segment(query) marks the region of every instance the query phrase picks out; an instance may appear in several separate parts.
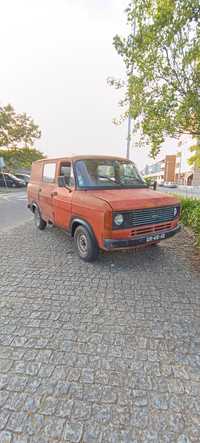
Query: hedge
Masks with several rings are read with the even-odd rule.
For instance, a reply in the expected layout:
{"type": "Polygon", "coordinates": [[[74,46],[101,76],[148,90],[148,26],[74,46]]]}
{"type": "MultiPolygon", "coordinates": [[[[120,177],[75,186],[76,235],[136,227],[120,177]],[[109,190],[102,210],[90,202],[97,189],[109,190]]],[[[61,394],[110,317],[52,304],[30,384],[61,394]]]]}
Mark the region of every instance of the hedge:
{"type": "Polygon", "coordinates": [[[200,247],[200,200],[196,199],[188,198],[183,197],[185,198],[181,198],[181,222],[186,226],[188,226],[192,228],[197,237],[197,243],[200,247]]]}

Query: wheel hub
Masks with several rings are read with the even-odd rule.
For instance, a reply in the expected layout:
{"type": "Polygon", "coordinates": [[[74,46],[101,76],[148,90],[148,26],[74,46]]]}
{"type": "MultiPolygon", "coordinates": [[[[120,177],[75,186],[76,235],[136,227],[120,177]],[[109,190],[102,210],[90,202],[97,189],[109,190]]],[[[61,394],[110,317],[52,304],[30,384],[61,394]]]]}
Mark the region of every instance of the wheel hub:
{"type": "Polygon", "coordinates": [[[83,234],[81,234],[78,239],[78,246],[81,253],[85,254],[87,251],[87,247],[88,247],[87,243],[87,239],[85,235],[83,234]]]}

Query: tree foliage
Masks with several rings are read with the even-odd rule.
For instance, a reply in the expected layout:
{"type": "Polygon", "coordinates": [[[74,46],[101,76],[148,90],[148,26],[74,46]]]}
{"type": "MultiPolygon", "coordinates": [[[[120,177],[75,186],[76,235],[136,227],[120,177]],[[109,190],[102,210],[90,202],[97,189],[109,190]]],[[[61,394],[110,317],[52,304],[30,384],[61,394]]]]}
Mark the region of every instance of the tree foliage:
{"type": "Polygon", "coordinates": [[[181,197],[181,222],[185,225],[191,227],[194,231],[196,235],[197,241],[197,245],[200,246],[200,200],[198,199],[187,198],[183,197],[182,199],[181,197]]]}
{"type": "Polygon", "coordinates": [[[8,170],[14,172],[20,169],[30,169],[33,161],[35,161],[44,158],[44,154],[42,153],[38,150],[34,148],[30,148],[24,147],[26,148],[15,149],[17,148],[5,150],[5,149],[0,150],[0,157],[3,157],[5,162],[6,168],[8,170]]]}
{"type": "MultiPolygon", "coordinates": [[[[125,117],[129,111],[141,135],[141,140],[151,145],[151,154],[154,158],[159,151],[160,147],[166,136],[174,136],[178,138],[183,134],[190,134],[195,137],[200,135],[200,9],[199,0],[132,0],[126,11],[129,25],[135,22],[135,33],[130,33],[126,39],[118,35],[114,37],[114,45],[118,53],[122,56],[127,68],[127,78],[125,98],[122,104],[126,106],[125,117]]],[[[116,87],[120,86],[119,82],[113,81],[116,87]]]]}
{"type": "Polygon", "coordinates": [[[200,168],[200,144],[197,144],[193,146],[190,149],[191,153],[192,151],[192,155],[189,160],[190,161],[188,161],[190,165],[194,165],[198,168],[200,168]]]}
{"type": "Polygon", "coordinates": [[[41,138],[41,132],[37,124],[35,124],[33,119],[25,113],[20,114],[16,113],[13,107],[9,104],[5,106],[0,106],[0,146],[10,148],[22,146],[22,147],[31,146],[33,145],[35,139],[41,138]]]}

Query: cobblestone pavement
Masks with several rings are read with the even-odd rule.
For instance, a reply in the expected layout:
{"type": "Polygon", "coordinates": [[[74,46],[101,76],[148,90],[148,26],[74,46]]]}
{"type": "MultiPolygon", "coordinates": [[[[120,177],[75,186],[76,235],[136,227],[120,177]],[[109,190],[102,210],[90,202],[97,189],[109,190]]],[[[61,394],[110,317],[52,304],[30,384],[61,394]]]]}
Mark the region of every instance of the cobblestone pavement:
{"type": "Polygon", "coordinates": [[[42,232],[37,231],[29,221],[22,226],[5,232],[0,238],[1,251],[0,274],[0,443],[53,443],[57,442],[84,443],[187,443],[200,441],[200,275],[199,257],[195,257],[190,238],[183,233],[157,247],[137,252],[118,252],[111,254],[102,254],[99,261],[94,264],[85,264],[79,260],[73,250],[73,244],[64,233],[53,228],[42,232]]]}

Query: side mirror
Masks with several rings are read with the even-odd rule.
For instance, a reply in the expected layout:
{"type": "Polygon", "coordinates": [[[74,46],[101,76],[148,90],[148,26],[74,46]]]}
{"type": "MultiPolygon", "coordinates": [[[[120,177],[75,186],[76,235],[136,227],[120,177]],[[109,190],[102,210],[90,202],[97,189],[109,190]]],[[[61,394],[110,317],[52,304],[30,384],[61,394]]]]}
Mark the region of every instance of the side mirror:
{"type": "Polygon", "coordinates": [[[69,192],[72,192],[72,190],[66,183],[65,176],[58,176],[57,182],[59,187],[63,187],[67,189],[68,189],[69,192]]]}

